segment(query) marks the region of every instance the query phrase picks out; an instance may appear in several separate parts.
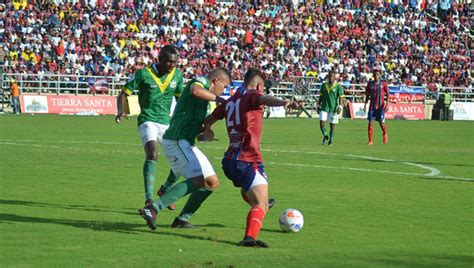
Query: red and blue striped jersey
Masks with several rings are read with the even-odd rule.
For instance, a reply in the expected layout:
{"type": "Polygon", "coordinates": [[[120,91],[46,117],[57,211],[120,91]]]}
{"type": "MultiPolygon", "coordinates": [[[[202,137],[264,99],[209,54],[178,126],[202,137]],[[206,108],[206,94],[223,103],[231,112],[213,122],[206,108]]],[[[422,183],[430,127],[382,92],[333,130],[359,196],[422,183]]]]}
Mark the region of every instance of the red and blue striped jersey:
{"type": "Polygon", "coordinates": [[[370,109],[373,110],[383,109],[384,107],[384,97],[389,95],[388,85],[386,81],[377,81],[371,80],[373,81],[369,81],[366,87],[366,96],[368,96],[370,100],[370,109]]]}
{"type": "Polygon", "coordinates": [[[238,160],[248,162],[264,162],[260,150],[260,146],[264,106],[258,104],[258,98],[264,94],[256,90],[247,90],[241,87],[236,93],[214,110],[212,114],[214,118],[221,119],[225,118],[229,140],[229,146],[223,158],[238,160]]]}

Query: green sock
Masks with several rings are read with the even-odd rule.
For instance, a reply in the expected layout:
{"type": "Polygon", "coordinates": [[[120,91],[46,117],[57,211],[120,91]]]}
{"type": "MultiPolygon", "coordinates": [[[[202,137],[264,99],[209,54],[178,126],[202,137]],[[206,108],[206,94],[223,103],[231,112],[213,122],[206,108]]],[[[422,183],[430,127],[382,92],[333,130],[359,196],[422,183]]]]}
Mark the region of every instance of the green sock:
{"type": "Polygon", "coordinates": [[[334,132],[336,131],[332,130],[330,132],[330,139],[328,140],[332,141],[334,136],[334,132]]]}
{"type": "Polygon", "coordinates": [[[143,173],[145,190],[145,200],[149,199],[153,199],[154,188],[156,169],[157,164],[156,161],[150,160],[146,160],[144,163],[143,169],[143,173]]]}
{"type": "Polygon", "coordinates": [[[192,216],[199,208],[204,201],[211,195],[213,191],[211,191],[203,187],[197,191],[193,192],[190,196],[187,202],[178,217],[178,219],[185,221],[189,221],[189,220],[192,216]]]}
{"type": "Polygon", "coordinates": [[[165,182],[162,186],[162,191],[165,192],[169,191],[170,189],[174,184],[177,180],[178,179],[175,175],[171,169],[170,171],[166,181],[165,182]]]}
{"type": "Polygon", "coordinates": [[[326,128],[324,127],[320,127],[321,131],[323,135],[323,136],[327,136],[326,128]]]}
{"type": "Polygon", "coordinates": [[[190,193],[192,193],[199,189],[197,187],[194,183],[193,180],[189,179],[186,180],[181,182],[177,184],[173,187],[167,192],[164,193],[157,201],[153,203],[153,207],[154,207],[156,211],[160,211],[167,207],[171,204],[174,203],[180,198],[190,193]]]}

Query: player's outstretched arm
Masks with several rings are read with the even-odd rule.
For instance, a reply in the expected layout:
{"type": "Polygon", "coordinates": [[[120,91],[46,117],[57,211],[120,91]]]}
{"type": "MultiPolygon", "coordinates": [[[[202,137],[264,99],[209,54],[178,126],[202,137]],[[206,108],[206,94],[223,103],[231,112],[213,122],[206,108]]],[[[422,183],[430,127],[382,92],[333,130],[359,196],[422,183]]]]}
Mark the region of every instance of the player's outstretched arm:
{"type": "Polygon", "coordinates": [[[297,102],[293,101],[289,101],[280,99],[273,96],[267,95],[263,95],[259,97],[258,102],[259,105],[273,106],[285,106],[285,108],[288,108],[289,107],[294,109],[299,107],[299,105],[297,102]]]}

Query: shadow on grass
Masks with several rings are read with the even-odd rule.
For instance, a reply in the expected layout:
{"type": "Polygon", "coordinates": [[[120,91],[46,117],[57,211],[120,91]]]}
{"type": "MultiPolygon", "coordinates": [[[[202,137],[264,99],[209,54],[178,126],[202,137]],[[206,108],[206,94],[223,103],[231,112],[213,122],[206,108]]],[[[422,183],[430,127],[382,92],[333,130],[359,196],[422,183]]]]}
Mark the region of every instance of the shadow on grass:
{"type": "MultiPolygon", "coordinates": [[[[235,242],[209,237],[190,234],[183,234],[188,230],[178,229],[180,230],[172,229],[181,233],[161,231],[148,231],[142,230],[146,223],[138,224],[123,222],[90,221],[45,218],[37,217],[24,216],[13,214],[1,214],[0,216],[0,223],[4,224],[4,223],[8,224],[12,222],[29,223],[39,223],[56,224],[86,229],[90,229],[96,231],[101,231],[114,232],[126,234],[135,234],[146,233],[160,235],[172,236],[195,240],[208,241],[233,245],[237,245],[235,242]]],[[[205,225],[201,225],[198,227],[223,227],[223,225],[217,224],[209,224],[205,225]]],[[[170,225],[163,225],[158,225],[158,230],[168,228],[170,228],[170,225]]],[[[201,230],[205,231],[207,230],[199,228],[194,230],[201,230]]]]}
{"type": "Polygon", "coordinates": [[[0,199],[0,205],[18,205],[25,206],[46,207],[50,208],[69,209],[86,211],[97,212],[106,212],[121,213],[127,215],[135,215],[139,212],[133,212],[138,210],[138,206],[136,209],[126,208],[121,209],[123,210],[118,210],[110,209],[106,207],[94,206],[77,205],[71,204],[56,204],[40,202],[29,201],[19,200],[10,200],[0,199]]]}
{"type": "Polygon", "coordinates": [[[275,233],[285,233],[281,230],[275,229],[271,229],[261,228],[261,231],[275,233]]]}

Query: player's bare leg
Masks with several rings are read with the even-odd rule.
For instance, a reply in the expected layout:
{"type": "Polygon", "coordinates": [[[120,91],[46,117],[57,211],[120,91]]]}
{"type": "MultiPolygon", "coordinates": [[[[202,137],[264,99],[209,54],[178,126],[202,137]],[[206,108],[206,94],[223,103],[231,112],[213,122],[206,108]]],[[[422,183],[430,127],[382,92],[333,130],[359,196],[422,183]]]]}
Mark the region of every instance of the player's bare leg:
{"type": "MultiPolygon", "coordinates": [[[[247,195],[241,187],[241,191],[240,192],[243,200],[251,206],[253,206],[253,205],[250,200],[247,196],[247,195]]],[[[270,209],[276,204],[276,200],[273,198],[269,198],[268,201],[268,209],[270,209]]]]}
{"type": "Polygon", "coordinates": [[[386,144],[388,143],[388,137],[387,133],[386,124],[383,122],[379,122],[379,124],[383,132],[383,143],[386,144]]]}

